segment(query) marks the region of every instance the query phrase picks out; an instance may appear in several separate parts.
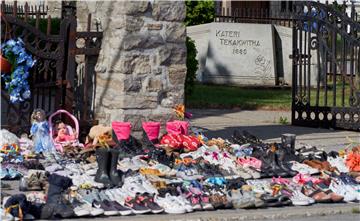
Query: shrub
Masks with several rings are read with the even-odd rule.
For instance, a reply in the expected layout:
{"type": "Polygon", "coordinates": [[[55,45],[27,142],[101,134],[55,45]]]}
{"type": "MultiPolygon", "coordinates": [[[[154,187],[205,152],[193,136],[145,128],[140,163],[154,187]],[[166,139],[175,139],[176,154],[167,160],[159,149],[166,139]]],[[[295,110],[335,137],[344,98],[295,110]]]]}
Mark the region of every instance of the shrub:
{"type": "Polygon", "coordinates": [[[185,97],[191,94],[193,90],[194,84],[196,77],[196,73],[198,69],[198,62],[196,58],[197,52],[194,41],[191,38],[187,37],[186,39],[187,53],[187,57],[186,61],[187,71],[185,83],[185,97]]]}

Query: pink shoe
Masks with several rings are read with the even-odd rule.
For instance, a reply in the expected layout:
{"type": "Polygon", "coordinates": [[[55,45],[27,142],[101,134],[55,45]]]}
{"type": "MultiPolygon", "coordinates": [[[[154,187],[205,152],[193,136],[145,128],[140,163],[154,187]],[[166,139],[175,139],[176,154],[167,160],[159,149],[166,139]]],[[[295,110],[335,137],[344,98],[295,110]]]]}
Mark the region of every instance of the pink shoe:
{"type": "Polygon", "coordinates": [[[262,161],[257,159],[253,157],[240,157],[237,159],[237,163],[243,166],[249,166],[256,169],[261,170],[262,161]]]}
{"type": "Polygon", "coordinates": [[[293,177],[293,181],[298,184],[304,184],[310,181],[315,184],[321,183],[321,180],[317,178],[313,177],[310,176],[310,175],[298,173],[297,175],[293,177]]]}
{"type": "Polygon", "coordinates": [[[113,129],[116,136],[119,141],[122,140],[128,140],[130,138],[131,130],[131,123],[129,122],[118,122],[114,121],[113,123],[112,121],[112,129],[113,129]]]}
{"type": "Polygon", "coordinates": [[[159,136],[160,130],[160,122],[144,122],[143,121],[142,126],[148,137],[150,141],[157,141],[159,136]]]}

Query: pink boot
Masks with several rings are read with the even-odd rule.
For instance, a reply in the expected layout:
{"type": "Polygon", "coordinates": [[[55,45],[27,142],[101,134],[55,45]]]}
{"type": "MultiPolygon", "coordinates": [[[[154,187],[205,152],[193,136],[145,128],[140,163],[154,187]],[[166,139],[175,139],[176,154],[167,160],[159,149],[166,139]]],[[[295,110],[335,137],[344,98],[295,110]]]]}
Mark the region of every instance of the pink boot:
{"type": "Polygon", "coordinates": [[[124,140],[128,140],[130,136],[131,130],[131,123],[129,122],[119,122],[115,121],[113,122],[112,123],[112,128],[119,141],[124,140]]]}
{"type": "Polygon", "coordinates": [[[181,134],[186,135],[188,135],[189,122],[185,121],[181,121],[175,120],[177,121],[167,122],[166,125],[166,129],[168,134],[177,135],[181,134]]]}
{"type": "Polygon", "coordinates": [[[146,134],[151,142],[157,141],[159,136],[160,130],[160,122],[143,122],[142,125],[143,128],[146,133],[146,134]]]}
{"type": "Polygon", "coordinates": [[[169,135],[178,135],[182,134],[182,132],[181,125],[178,123],[174,121],[170,122],[167,122],[166,125],[166,130],[169,135]]]}
{"type": "Polygon", "coordinates": [[[181,131],[183,135],[188,135],[189,126],[189,122],[187,121],[181,121],[175,120],[177,121],[173,121],[177,123],[181,126],[181,131]]]}

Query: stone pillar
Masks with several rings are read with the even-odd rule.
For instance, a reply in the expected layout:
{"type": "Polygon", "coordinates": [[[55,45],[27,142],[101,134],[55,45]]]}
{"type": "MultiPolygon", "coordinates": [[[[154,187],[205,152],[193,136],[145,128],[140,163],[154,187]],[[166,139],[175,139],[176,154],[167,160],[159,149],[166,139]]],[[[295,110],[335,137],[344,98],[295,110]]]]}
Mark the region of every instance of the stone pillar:
{"type": "Polygon", "coordinates": [[[113,2],[89,2],[93,11],[93,18],[99,20],[104,33],[102,47],[96,67],[96,81],[95,118],[102,124],[110,125],[112,121],[131,121],[134,131],[141,130],[141,121],[159,121],[163,123],[174,116],[172,109],[174,105],[183,103],[184,95],[184,85],[186,74],[186,62],[185,27],[183,23],[185,16],[185,1],[115,1],[113,2]]]}

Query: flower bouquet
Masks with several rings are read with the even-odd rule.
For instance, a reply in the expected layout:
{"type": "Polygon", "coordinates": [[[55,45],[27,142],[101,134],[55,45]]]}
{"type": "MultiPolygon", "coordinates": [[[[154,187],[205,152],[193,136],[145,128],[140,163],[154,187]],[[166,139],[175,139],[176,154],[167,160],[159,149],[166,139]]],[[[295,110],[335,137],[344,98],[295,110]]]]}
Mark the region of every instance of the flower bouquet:
{"type": "MultiPolygon", "coordinates": [[[[34,66],[35,62],[31,55],[26,52],[23,41],[19,37],[17,40],[11,39],[4,43],[1,47],[1,62],[7,63],[6,62],[10,63],[10,70],[1,70],[1,76],[4,83],[5,87],[9,94],[11,103],[20,103],[31,97],[30,87],[28,81],[30,67],[31,68],[34,66]]],[[[8,67],[9,67],[9,64],[4,65],[8,67]]],[[[2,64],[2,68],[4,67],[2,64]]]]}

